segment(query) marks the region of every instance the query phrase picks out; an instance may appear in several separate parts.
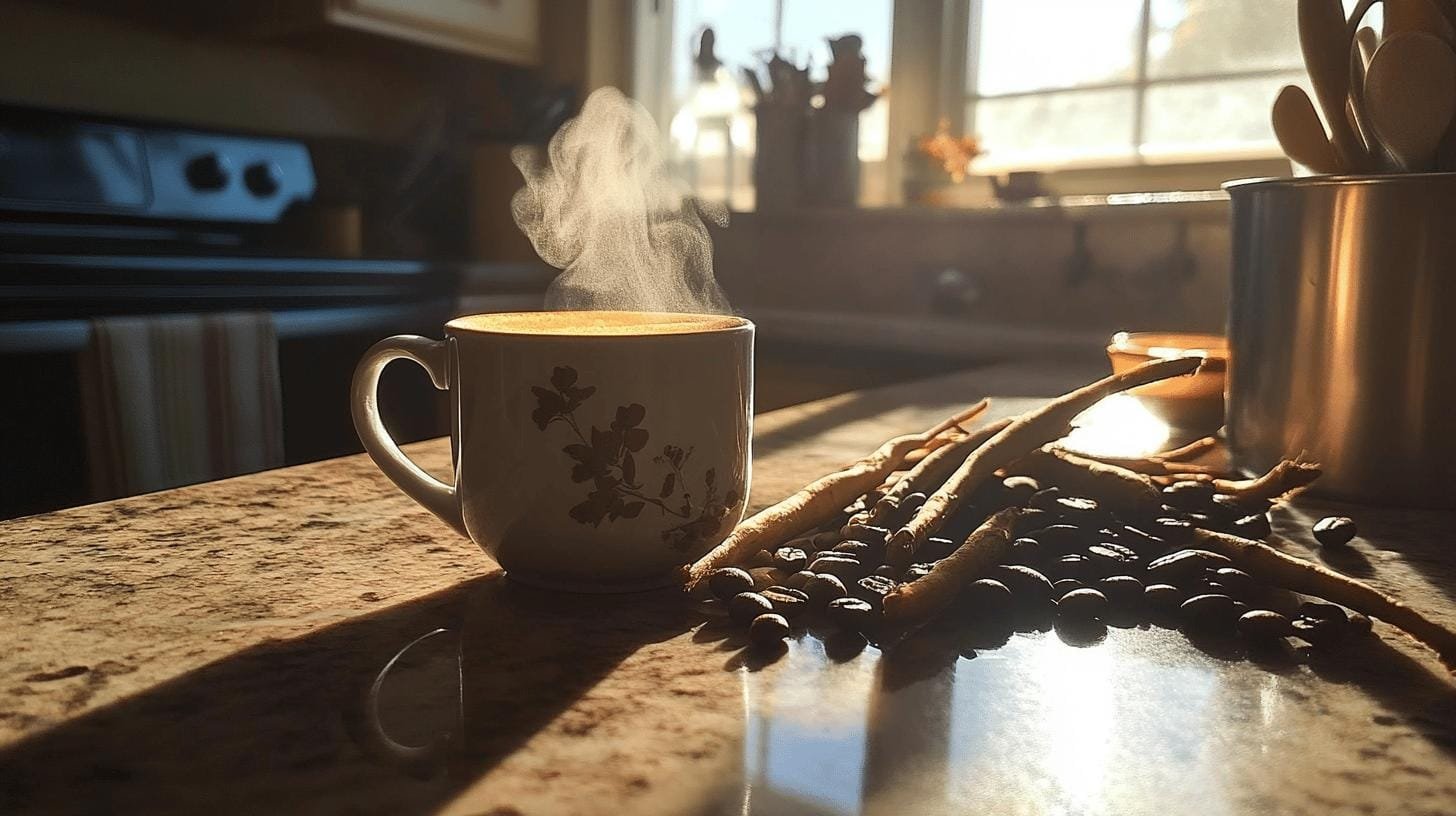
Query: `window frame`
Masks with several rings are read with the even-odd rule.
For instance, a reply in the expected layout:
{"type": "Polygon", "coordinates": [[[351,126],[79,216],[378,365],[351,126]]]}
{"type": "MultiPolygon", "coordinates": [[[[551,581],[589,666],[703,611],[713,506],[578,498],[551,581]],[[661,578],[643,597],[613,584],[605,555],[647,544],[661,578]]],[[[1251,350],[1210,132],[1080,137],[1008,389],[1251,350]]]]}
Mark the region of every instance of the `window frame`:
{"type": "MultiPolygon", "coordinates": [[[[1264,161],[1284,158],[1277,145],[1228,150],[1203,150],[1149,155],[1145,150],[1146,100],[1150,89],[1195,83],[1272,78],[1294,74],[1300,70],[1299,66],[1226,72],[1204,73],[1152,78],[1148,74],[1152,16],[1152,0],[1142,0],[1138,19],[1138,51],[1132,80],[1103,82],[993,94],[978,94],[976,90],[979,59],[973,62],[972,30],[979,32],[985,0],[945,0],[951,5],[960,7],[954,18],[962,24],[959,38],[944,37],[942,62],[961,65],[958,84],[952,76],[944,78],[959,86],[957,116],[952,120],[961,132],[974,133],[978,103],[985,100],[1026,99],[1087,91],[1112,90],[1133,91],[1132,136],[1126,158],[1091,157],[1054,162],[1016,161],[984,163],[980,169],[993,172],[1032,170],[1047,172],[1088,169],[1109,170],[1123,167],[1135,174],[1137,168],[1156,166],[1161,168],[1264,161]]],[[[950,94],[942,93],[943,109],[952,110],[950,94]]]]}

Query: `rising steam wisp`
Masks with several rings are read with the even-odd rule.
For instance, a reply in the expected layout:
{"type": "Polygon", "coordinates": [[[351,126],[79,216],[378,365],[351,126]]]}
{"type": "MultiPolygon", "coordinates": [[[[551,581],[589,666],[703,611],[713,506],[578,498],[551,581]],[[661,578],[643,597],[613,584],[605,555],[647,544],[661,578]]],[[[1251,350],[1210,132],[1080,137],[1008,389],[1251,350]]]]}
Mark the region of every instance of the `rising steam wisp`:
{"type": "Polygon", "coordinates": [[[669,173],[655,124],[646,110],[611,87],[591,93],[579,115],[564,125],[550,141],[544,163],[530,150],[517,148],[512,158],[524,176],[526,186],[512,197],[513,218],[544,261],[562,270],[547,292],[546,307],[553,309],[590,309],[728,313],[728,302],[713,276],[711,243],[702,215],[723,227],[728,222],[725,208],[708,208],[687,195],[686,188],[669,173]]]}

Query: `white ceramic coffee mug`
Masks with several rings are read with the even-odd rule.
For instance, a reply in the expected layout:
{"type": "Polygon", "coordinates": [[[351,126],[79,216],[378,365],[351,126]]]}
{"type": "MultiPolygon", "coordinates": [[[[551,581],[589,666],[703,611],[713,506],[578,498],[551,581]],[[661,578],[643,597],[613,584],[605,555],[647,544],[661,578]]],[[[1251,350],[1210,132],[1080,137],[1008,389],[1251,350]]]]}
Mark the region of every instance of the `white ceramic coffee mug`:
{"type": "Polygon", "coordinates": [[[371,347],[355,370],[351,399],[354,424],[370,457],[402,491],[477,543],[515,579],[543,587],[584,591],[631,591],[667,585],[680,578],[681,569],[721,541],[743,515],[750,477],[754,326],[741,318],[712,315],[623,312],[540,312],[473,315],[449,321],[444,342],[416,336],[393,336],[371,347]],[[378,377],[389,361],[410,358],[428,371],[436,387],[451,392],[454,485],[427,474],[404,455],[383,426],[377,404],[378,377]]]}

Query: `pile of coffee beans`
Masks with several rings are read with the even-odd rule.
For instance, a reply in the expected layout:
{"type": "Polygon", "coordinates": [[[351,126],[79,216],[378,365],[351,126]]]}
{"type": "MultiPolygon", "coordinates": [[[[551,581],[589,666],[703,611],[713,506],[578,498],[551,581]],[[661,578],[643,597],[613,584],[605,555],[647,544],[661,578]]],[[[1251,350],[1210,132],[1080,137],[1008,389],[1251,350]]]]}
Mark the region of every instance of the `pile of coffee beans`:
{"type": "MultiPolygon", "coordinates": [[[[946,528],[951,537],[931,537],[917,554],[920,561],[902,570],[884,562],[886,539],[926,498],[921,494],[909,494],[882,527],[848,522],[758,554],[749,568],[720,568],[708,580],[712,592],[734,623],[746,628],[751,642],[762,647],[778,644],[798,626],[820,621],[837,628],[874,636],[885,596],[900,585],[923,577],[987,516],[1007,506],[1025,507],[1006,561],[963,589],[955,609],[972,620],[1010,621],[1028,610],[1070,627],[1105,620],[1170,623],[1191,634],[1228,634],[1256,645],[1294,636],[1319,647],[1371,630],[1369,619],[1331,604],[1308,602],[1292,610],[1288,596],[1265,587],[1221,554],[1191,546],[1195,528],[1223,531],[1258,540],[1270,535],[1269,503],[1250,503],[1217,493],[1209,482],[1180,482],[1166,488],[1160,513],[1147,518],[1123,518],[1102,508],[1095,500],[1037,484],[1032,478],[1016,476],[988,484],[946,528]]],[[[843,522],[881,498],[872,493],[844,510],[843,522]]],[[[1354,535],[1328,519],[1320,524],[1337,528],[1342,544],[1354,535]]]]}

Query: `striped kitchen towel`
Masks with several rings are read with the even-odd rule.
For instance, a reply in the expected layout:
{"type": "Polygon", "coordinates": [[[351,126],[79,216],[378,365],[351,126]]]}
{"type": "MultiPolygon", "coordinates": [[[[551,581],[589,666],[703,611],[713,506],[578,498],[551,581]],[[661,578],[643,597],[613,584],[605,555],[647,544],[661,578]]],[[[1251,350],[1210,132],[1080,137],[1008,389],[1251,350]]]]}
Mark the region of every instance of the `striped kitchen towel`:
{"type": "Polygon", "coordinates": [[[79,362],[92,495],[98,500],[141,493],[282,466],[284,459],[277,343],[271,316],[265,313],[218,314],[104,318],[92,321],[90,341],[79,362]]]}

